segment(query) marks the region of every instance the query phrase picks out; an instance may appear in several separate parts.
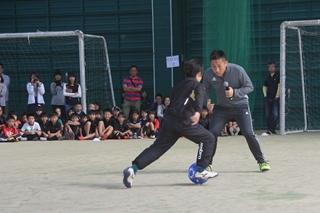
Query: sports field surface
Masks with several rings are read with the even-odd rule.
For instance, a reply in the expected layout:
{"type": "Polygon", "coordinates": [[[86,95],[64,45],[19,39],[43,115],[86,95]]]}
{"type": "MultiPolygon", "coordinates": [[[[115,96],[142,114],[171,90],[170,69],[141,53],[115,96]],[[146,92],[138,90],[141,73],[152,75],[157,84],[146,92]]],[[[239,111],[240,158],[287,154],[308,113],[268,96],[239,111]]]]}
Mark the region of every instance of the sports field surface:
{"type": "Polygon", "coordinates": [[[190,165],[195,161],[197,148],[195,144],[184,138],[179,139],[176,145],[157,161],[144,170],[138,172],[135,177],[133,188],[127,189],[122,182],[123,176],[122,172],[141,151],[152,143],[152,139],[93,141],[65,141],[43,142],[39,141],[10,143],[0,143],[0,213],[34,213],[59,212],[63,213],[100,212],[135,212],[139,213],[160,212],[190,212],[194,213],[207,212],[265,212],[269,213],[320,212],[320,133],[303,133],[283,136],[278,135],[265,137],[258,136],[265,156],[271,166],[271,170],[267,172],[260,172],[243,136],[219,137],[217,153],[213,163],[214,171],[219,172],[219,176],[201,185],[195,185],[188,179],[187,172],[190,165]]]}

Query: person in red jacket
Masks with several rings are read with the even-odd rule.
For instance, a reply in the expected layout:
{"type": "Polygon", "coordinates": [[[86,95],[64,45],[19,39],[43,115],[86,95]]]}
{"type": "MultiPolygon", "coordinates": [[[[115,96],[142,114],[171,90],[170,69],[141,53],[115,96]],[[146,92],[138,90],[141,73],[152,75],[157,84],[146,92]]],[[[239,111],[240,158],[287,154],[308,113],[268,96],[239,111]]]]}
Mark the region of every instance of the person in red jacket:
{"type": "Polygon", "coordinates": [[[14,124],[15,124],[15,118],[12,116],[8,116],[6,120],[6,124],[2,127],[2,137],[8,141],[11,142],[18,141],[18,139],[17,139],[20,135],[17,129],[14,124]]]}

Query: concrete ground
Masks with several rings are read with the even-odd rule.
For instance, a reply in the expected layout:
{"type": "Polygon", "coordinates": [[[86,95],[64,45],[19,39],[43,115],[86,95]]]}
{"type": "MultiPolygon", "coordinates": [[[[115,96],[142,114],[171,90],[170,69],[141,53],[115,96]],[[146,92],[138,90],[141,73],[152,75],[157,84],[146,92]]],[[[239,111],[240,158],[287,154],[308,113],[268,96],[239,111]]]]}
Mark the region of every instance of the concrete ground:
{"type": "Polygon", "coordinates": [[[90,141],[71,141],[0,143],[0,213],[31,213],[61,212],[72,213],[89,212],[193,212],[267,212],[280,213],[305,212],[320,212],[320,171],[318,167],[320,158],[320,133],[302,133],[283,136],[259,137],[263,151],[271,166],[271,170],[267,172],[260,172],[243,136],[219,137],[217,153],[214,162],[214,170],[219,172],[219,176],[201,185],[195,185],[188,179],[187,174],[188,167],[195,161],[197,146],[186,139],[180,139],[175,146],[162,157],[144,170],[137,173],[133,187],[127,190],[122,183],[122,172],[141,151],[152,143],[152,139],[134,140],[112,140],[96,142],[90,141]]]}

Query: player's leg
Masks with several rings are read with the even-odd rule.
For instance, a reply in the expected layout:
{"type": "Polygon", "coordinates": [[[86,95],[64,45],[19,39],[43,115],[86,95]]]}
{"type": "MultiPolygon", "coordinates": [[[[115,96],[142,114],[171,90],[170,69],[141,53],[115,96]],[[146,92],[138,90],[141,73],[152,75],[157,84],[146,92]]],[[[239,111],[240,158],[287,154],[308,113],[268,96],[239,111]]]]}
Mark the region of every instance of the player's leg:
{"type": "MultiPolygon", "coordinates": [[[[260,143],[253,130],[251,114],[249,107],[245,107],[241,108],[233,109],[232,114],[234,118],[237,122],[239,126],[244,137],[245,137],[248,144],[249,148],[253,155],[256,160],[260,166],[260,170],[261,168],[261,164],[264,164],[265,162],[264,156],[261,149],[260,143]]],[[[271,169],[268,165],[265,167],[269,167],[269,169],[265,168],[263,171],[271,169]]]]}
{"type": "Polygon", "coordinates": [[[205,179],[212,178],[218,176],[218,173],[216,172],[211,171],[211,167],[208,171],[207,169],[211,162],[211,158],[214,146],[216,142],[215,138],[212,133],[207,130],[202,126],[199,124],[194,125],[182,123],[180,123],[179,128],[180,126],[180,131],[181,136],[182,134],[188,139],[194,142],[199,145],[199,146],[197,154],[196,163],[198,167],[198,170],[194,177],[201,179],[205,179]]]}
{"type": "MultiPolygon", "coordinates": [[[[228,112],[228,110],[223,108],[219,106],[215,106],[215,107],[211,116],[209,131],[214,135],[215,139],[214,148],[213,147],[212,157],[210,158],[213,158],[215,154],[217,147],[217,139],[225,125],[230,120],[228,112]]],[[[212,164],[212,160],[211,159],[211,164],[212,164]]]]}
{"type": "Polygon", "coordinates": [[[166,120],[164,123],[162,130],[161,128],[157,138],[152,145],[147,148],[138,155],[132,163],[132,166],[131,166],[127,168],[123,171],[124,176],[123,181],[124,185],[128,188],[132,188],[131,187],[133,183],[133,179],[136,172],[143,169],[159,158],[167,151],[171,148],[180,137],[182,135],[180,135],[176,132],[176,128],[178,124],[176,120],[166,120]]]}

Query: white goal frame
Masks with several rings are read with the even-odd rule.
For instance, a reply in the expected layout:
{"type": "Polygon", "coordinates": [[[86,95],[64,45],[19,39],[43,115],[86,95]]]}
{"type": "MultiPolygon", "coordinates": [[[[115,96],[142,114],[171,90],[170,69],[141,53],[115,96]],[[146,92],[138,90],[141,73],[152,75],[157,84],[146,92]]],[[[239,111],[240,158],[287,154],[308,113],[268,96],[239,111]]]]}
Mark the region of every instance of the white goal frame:
{"type": "Polygon", "coordinates": [[[82,97],[81,98],[81,102],[83,106],[83,111],[86,112],[87,110],[86,82],[85,75],[85,46],[84,41],[85,37],[96,38],[102,39],[104,47],[106,60],[106,64],[105,65],[108,72],[112,102],[113,106],[115,106],[115,102],[112,78],[109,60],[107,45],[105,38],[101,36],[86,34],[79,30],[73,31],[66,31],[46,32],[42,32],[16,33],[6,33],[0,34],[0,39],[26,38],[27,39],[45,37],[78,37],[79,49],[79,60],[80,80],[82,97]]]}
{"type": "Polygon", "coordinates": [[[316,26],[320,25],[320,19],[316,20],[312,20],[294,21],[285,21],[281,23],[280,28],[280,110],[279,108],[280,114],[280,134],[283,135],[289,133],[301,132],[308,131],[320,131],[318,130],[309,130],[308,128],[307,113],[305,88],[304,79],[303,53],[302,50],[301,33],[298,27],[307,26],[316,26]],[[302,83],[302,95],[304,119],[304,128],[301,130],[297,130],[286,132],[285,120],[286,116],[285,111],[286,105],[285,107],[286,83],[286,29],[288,28],[297,31],[298,39],[299,39],[298,43],[299,47],[300,63],[300,67],[302,83]]]}

